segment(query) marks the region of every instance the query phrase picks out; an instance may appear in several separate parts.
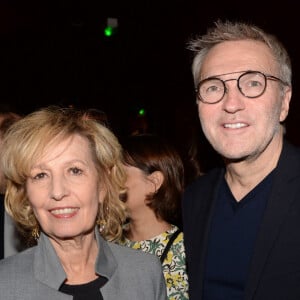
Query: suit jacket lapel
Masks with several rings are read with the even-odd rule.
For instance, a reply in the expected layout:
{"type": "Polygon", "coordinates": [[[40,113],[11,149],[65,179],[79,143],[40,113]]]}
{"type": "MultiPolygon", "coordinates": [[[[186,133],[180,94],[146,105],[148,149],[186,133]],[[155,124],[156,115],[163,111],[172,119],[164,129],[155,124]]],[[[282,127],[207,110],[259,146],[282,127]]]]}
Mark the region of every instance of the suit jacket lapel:
{"type": "Polygon", "coordinates": [[[190,220],[184,224],[185,241],[188,245],[186,248],[189,273],[193,274],[190,278],[190,297],[201,300],[202,296],[203,282],[205,262],[205,258],[208,240],[208,235],[211,223],[212,213],[220,183],[224,175],[224,171],[215,170],[201,178],[201,185],[199,186],[197,181],[188,188],[186,190],[184,200],[186,202],[184,205],[184,219],[190,220]]]}
{"type": "MultiPolygon", "coordinates": [[[[202,242],[203,242],[202,250],[200,258],[201,280],[201,284],[203,284],[204,277],[205,261],[208,244],[208,240],[212,219],[214,210],[220,185],[223,179],[225,171],[223,170],[217,176],[215,185],[213,185],[213,189],[210,195],[211,196],[206,199],[208,200],[207,205],[207,214],[205,217],[203,214],[202,218],[207,218],[206,226],[202,228],[204,228],[203,234],[203,238],[202,242]]],[[[202,286],[201,289],[202,291],[202,286]]]]}
{"type": "Polygon", "coordinates": [[[281,226],[287,216],[291,204],[295,197],[297,187],[295,184],[291,184],[291,181],[300,174],[299,165],[300,158],[289,144],[285,144],[276,169],[274,171],[274,179],[270,196],[262,223],[259,229],[249,272],[249,275],[245,292],[245,299],[252,299],[254,295],[260,279],[261,278],[261,274],[275,242],[281,226]]]}

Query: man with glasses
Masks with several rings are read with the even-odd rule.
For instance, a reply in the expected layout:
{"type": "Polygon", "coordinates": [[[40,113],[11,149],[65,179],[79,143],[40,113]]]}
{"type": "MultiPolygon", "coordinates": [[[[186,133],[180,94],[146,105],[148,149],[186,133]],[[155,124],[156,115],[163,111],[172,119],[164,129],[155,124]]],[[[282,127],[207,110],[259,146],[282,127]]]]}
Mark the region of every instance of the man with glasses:
{"type": "Polygon", "coordinates": [[[203,132],[212,146],[224,159],[224,168],[215,169],[202,176],[187,187],[183,199],[183,224],[191,300],[225,300],[251,299],[260,300],[278,299],[285,300],[300,299],[300,151],[285,140],[283,123],[287,117],[292,93],[290,58],[286,50],[275,36],[269,34],[256,26],[239,22],[219,21],[202,36],[190,41],[188,48],[194,52],[192,69],[194,80],[199,118],[203,132]]]}

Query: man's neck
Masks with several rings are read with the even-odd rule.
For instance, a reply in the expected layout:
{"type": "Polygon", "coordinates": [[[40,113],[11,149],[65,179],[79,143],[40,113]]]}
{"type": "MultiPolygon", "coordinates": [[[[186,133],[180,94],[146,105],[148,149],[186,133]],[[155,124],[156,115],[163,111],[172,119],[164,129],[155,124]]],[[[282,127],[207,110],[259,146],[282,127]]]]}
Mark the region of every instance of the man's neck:
{"type": "Polygon", "coordinates": [[[276,141],[272,141],[265,150],[256,157],[254,157],[237,162],[227,162],[226,169],[225,178],[232,193],[237,201],[240,201],[247,194],[270,173],[276,167],[281,153],[283,141],[281,138],[276,141]]]}

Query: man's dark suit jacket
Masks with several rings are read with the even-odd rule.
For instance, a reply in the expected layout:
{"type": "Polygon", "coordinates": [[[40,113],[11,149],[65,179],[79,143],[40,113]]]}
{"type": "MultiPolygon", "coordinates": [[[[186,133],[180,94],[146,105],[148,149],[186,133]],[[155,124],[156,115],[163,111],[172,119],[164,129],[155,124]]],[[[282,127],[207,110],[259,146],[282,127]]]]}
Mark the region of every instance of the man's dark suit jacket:
{"type": "MultiPolygon", "coordinates": [[[[245,290],[244,300],[300,300],[300,150],[285,142],[278,164],[274,172],[274,177],[271,191],[264,216],[258,233],[245,290]]],[[[202,300],[205,252],[207,248],[209,226],[211,222],[213,208],[216,201],[216,196],[221,180],[224,175],[224,170],[214,169],[194,182],[186,189],[183,199],[183,223],[190,289],[190,300],[202,300]]]]}

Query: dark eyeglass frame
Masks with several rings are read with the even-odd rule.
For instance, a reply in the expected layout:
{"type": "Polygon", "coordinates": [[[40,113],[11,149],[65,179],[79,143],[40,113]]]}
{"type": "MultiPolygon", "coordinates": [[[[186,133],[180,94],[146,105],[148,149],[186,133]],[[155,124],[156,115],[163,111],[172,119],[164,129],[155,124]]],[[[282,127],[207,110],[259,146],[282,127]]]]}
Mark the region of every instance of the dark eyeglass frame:
{"type": "Polygon", "coordinates": [[[226,82],[236,80],[237,82],[237,86],[241,94],[246,97],[251,99],[261,97],[259,96],[263,95],[267,87],[267,82],[268,78],[270,80],[277,81],[281,83],[286,86],[290,85],[289,84],[281,79],[275,76],[268,74],[266,74],[260,71],[249,70],[247,71],[242,71],[223,74],[216,76],[209,77],[199,82],[197,87],[195,90],[197,98],[197,99],[203,103],[210,104],[214,104],[220,102],[224,97],[228,89],[226,86],[226,82]],[[245,95],[240,86],[240,79],[244,76],[249,74],[257,74],[261,75],[264,79],[265,83],[264,88],[261,93],[255,96],[249,96],[245,95]],[[200,93],[200,89],[201,85],[206,82],[211,80],[217,80],[223,84],[224,90],[223,94],[220,99],[214,102],[210,102],[206,101],[201,97],[200,93]],[[229,75],[237,73],[241,73],[239,72],[243,72],[238,78],[234,78],[225,80],[220,79],[219,76],[225,75],[229,75]]]}

